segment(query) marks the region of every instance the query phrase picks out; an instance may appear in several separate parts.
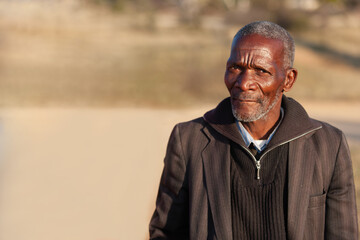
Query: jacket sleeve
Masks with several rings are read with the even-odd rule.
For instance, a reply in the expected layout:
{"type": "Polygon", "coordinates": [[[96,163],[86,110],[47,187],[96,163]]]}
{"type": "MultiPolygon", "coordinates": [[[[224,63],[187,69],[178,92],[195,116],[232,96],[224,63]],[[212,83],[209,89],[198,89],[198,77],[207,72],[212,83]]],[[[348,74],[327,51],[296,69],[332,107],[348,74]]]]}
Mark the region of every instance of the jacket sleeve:
{"type": "Polygon", "coordinates": [[[181,141],[179,126],[177,124],[173,130],[170,137],[164,162],[164,167],[161,178],[156,203],[156,208],[151,220],[149,228],[150,234],[150,239],[188,239],[189,232],[188,223],[188,191],[186,177],[186,163],[181,141]]]}
{"type": "Polygon", "coordinates": [[[339,146],[334,170],[330,185],[328,190],[326,203],[325,239],[358,239],[357,209],[356,208],[355,191],[353,173],[352,164],[349,149],[344,135],[342,135],[342,139],[339,146]]]}

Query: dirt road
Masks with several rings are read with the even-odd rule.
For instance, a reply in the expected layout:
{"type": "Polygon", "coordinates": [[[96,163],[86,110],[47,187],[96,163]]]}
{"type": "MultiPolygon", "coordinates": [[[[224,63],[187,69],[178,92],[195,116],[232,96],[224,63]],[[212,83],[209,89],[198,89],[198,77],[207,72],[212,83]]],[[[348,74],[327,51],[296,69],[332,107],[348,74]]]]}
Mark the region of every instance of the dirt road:
{"type": "MultiPolygon", "coordinates": [[[[203,114],[207,107],[187,110],[116,109],[4,109],[0,111],[1,142],[0,183],[0,239],[9,240],[84,240],[147,239],[147,226],[155,204],[155,197],[162,168],[166,145],[171,129],[176,122],[188,120],[203,114]]],[[[346,131],[352,144],[358,144],[360,139],[360,129],[359,104],[342,105],[306,103],[312,116],[328,119],[346,131]]]]}

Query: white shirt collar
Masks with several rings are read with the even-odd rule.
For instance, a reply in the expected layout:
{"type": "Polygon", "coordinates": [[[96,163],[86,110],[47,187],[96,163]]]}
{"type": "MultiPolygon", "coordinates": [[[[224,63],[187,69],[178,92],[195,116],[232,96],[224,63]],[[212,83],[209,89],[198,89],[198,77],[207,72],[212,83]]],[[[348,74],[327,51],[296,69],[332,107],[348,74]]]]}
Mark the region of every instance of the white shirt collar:
{"type": "Polygon", "coordinates": [[[257,150],[260,152],[264,150],[272,138],[282,121],[284,116],[284,112],[283,108],[281,108],[280,113],[280,120],[276,127],[272,132],[268,138],[269,139],[263,140],[255,140],[251,135],[244,127],[241,122],[237,121],[237,125],[239,129],[241,135],[244,141],[246,146],[249,147],[250,144],[253,143],[257,150]]]}

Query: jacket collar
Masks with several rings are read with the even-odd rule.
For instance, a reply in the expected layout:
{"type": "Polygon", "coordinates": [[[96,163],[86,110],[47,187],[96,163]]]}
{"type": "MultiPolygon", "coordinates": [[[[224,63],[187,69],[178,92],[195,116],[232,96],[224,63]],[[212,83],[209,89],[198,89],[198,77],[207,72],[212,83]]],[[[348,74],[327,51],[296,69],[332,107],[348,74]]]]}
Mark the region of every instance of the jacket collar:
{"type": "MultiPolygon", "coordinates": [[[[321,127],[321,124],[310,118],[303,107],[296,101],[283,95],[282,100],[282,106],[284,110],[284,119],[267,147],[269,148],[282,143],[290,141],[313,131],[321,127]]],[[[233,141],[243,146],[245,146],[244,142],[240,134],[236,124],[235,119],[232,114],[230,98],[226,98],[214,109],[207,112],[204,116],[205,121],[218,132],[233,141]]]]}

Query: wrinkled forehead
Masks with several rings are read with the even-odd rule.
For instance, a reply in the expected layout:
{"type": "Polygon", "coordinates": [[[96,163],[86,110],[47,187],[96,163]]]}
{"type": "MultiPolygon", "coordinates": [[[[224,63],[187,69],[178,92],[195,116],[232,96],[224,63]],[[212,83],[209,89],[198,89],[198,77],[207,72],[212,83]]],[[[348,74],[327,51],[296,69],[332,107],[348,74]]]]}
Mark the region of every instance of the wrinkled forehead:
{"type": "Polygon", "coordinates": [[[275,60],[275,57],[272,52],[265,48],[233,48],[231,52],[230,59],[235,60],[237,59],[238,60],[245,57],[247,58],[249,57],[253,58],[258,61],[262,62],[263,61],[271,61],[275,60]]]}
{"type": "Polygon", "coordinates": [[[255,54],[262,57],[270,59],[274,59],[279,58],[283,59],[284,55],[284,50],[282,41],[275,39],[271,39],[255,34],[251,35],[240,37],[235,37],[232,43],[231,49],[231,53],[232,57],[238,56],[242,54],[248,53],[255,54]]]}

